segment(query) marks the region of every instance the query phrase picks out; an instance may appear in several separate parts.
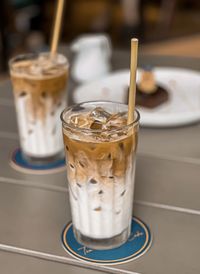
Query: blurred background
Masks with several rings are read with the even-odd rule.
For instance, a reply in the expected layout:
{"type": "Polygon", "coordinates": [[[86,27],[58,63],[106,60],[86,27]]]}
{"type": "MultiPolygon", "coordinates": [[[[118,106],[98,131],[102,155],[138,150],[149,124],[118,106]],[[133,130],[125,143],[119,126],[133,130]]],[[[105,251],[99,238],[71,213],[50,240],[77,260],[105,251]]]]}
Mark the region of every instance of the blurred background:
{"type": "MultiPolygon", "coordinates": [[[[63,22],[63,27],[60,41],[63,45],[68,44],[81,34],[102,32],[108,34],[110,37],[114,48],[129,49],[131,36],[139,37],[141,45],[141,53],[154,54],[178,55],[200,57],[200,0],[66,0],[63,22]]],[[[7,63],[9,58],[14,55],[25,52],[47,50],[50,43],[53,24],[53,20],[56,7],[56,0],[0,0],[0,65],[1,75],[7,71],[7,63]]]]}

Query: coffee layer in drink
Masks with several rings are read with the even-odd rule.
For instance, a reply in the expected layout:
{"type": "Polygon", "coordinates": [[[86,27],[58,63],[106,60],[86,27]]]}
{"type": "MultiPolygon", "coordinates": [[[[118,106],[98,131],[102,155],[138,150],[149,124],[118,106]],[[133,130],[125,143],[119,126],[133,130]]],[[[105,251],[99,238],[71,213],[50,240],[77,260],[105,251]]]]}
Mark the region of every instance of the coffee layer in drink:
{"type": "Polygon", "coordinates": [[[133,181],[135,166],[135,152],[137,144],[137,132],[131,127],[127,126],[127,114],[123,112],[110,114],[98,106],[90,112],[74,113],[66,121],[69,126],[64,129],[64,138],[67,162],[67,171],[69,183],[73,222],[76,229],[84,235],[89,237],[101,239],[115,236],[127,229],[127,224],[130,223],[132,212],[131,202],[133,197],[133,181]]]}
{"type": "Polygon", "coordinates": [[[56,55],[52,57],[49,53],[41,54],[33,58],[13,61],[11,65],[11,76],[15,98],[19,129],[21,144],[21,146],[25,153],[31,156],[42,157],[47,157],[56,154],[62,150],[61,131],[59,120],[59,116],[62,110],[66,106],[65,89],[66,82],[68,75],[68,70],[65,57],[61,55],[56,55]]]}

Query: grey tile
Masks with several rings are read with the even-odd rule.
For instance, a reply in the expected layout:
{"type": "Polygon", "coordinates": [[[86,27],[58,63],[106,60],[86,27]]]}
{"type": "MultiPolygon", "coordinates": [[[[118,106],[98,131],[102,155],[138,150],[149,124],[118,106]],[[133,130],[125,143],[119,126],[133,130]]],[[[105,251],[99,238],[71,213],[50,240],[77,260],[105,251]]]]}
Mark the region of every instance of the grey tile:
{"type": "Polygon", "coordinates": [[[200,169],[198,164],[184,163],[176,161],[164,160],[153,157],[142,156],[138,156],[137,161],[136,176],[135,199],[155,203],[159,203],[179,207],[192,209],[200,211],[200,198],[199,200],[200,186],[199,182],[200,174],[200,169]]]}
{"type": "Polygon", "coordinates": [[[17,131],[18,133],[17,124],[16,115],[15,111],[14,106],[4,105],[0,104],[0,133],[3,132],[8,132],[8,133],[16,135],[17,131]]]}
{"type": "Polygon", "coordinates": [[[68,274],[66,273],[75,274],[94,274],[109,273],[107,272],[101,271],[80,267],[68,264],[44,260],[36,258],[23,255],[6,252],[0,251],[0,269],[1,273],[5,274],[9,274],[13,273],[18,274],[36,274],[34,273],[41,274],[47,273],[52,274],[68,274]]]}
{"type": "Polygon", "coordinates": [[[67,180],[66,171],[64,170],[57,173],[52,174],[48,175],[36,175],[28,174],[17,171],[10,166],[10,164],[9,164],[12,152],[19,146],[18,142],[19,141],[6,138],[0,138],[0,181],[6,181],[11,183],[15,183],[22,184],[29,186],[34,185],[57,190],[64,191],[67,187],[67,180]]]}
{"type": "Polygon", "coordinates": [[[12,102],[13,102],[13,98],[12,87],[10,80],[4,80],[0,82],[0,102],[2,103],[11,101],[12,102]]]}
{"type": "Polygon", "coordinates": [[[189,161],[193,159],[200,164],[200,145],[199,140],[200,124],[191,125],[191,126],[167,129],[141,129],[139,135],[139,143],[138,152],[143,154],[156,155],[165,158],[177,159],[181,161],[189,161]]]}
{"type": "Polygon", "coordinates": [[[175,274],[179,273],[184,274],[193,274],[200,273],[199,249],[200,243],[199,231],[200,227],[200,217],[193,215],[181,213],[155,208],[147,207],[141,207],[135,206],[134,213],[149,225],[153,235],[153,242],[152,246],[148,252],[138,259],[132,262],[119,266],[119,269],[125,269],[129,271],[133,270],[145,274],[155,274],[160,273],[165,274],[175,274]]]}
{"type": "MultiPolygon", "coordinates": [[[[56,260],[57,256],[64,262],[65,258],[73,260],[63,249],[60,242],[60,234],[64,225],[71,220],[67,194],[33,188],[28,188],[20,186],[0,183],[0,243],[26,249],[44,253],[54,255],[56,260]]],[[[151,274],[160,273],[166,274],[171,273],[194,274],[199,273],[200,269],[199,253],[200,239],[199,235],[200,225],[200,219],[198,215],[187,214],[156,208],[135,205],[133,213],[148,224],[152,232],[154,238],[152,247],[146,254],[135,261],[113,267],[113,269],[120,270],[151,274]]],[[[111,267],[105,267],[107,270],[111,267]]]]}
{"type": "Polygon", "coordinates": [[[54,253],[55,250],[62,250],[60,239],[61,232],[65,224],[71,220],[67,194],[38,188],[19,186],[21,185],[13,185],[5,183],[0,183],[0,244],[7,244],[39,251],[54,253]]]}

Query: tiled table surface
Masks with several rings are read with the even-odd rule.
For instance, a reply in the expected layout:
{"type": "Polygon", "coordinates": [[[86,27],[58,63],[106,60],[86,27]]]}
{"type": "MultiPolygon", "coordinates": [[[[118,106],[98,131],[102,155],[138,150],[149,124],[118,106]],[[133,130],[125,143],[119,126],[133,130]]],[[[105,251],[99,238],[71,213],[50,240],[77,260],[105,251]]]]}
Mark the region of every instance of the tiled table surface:
{"type": "MultiPolygon", "coordinates": [[[[145,255],[134,261],[117,266],[107,267],[90,265],[79,261],[71,257],[63,250],[60,240],[60,234],[65,224],[70,221],[66,173],[62,172],[52,175],[29,175],[20,173],[12,169],[9,164],[9,159],[11,151],[18,146],[18,137],[10,83],[7,81],[0,83],[0,273],[7,273],[54,273],[95,273],[137,273],[141,274],[170,273],[195,274],[200,272],[200,262],[199,258],[200,244],[200,198],[200,124],[175,129],[140,129],[136,177],[136,183],[134,213],[148,224],[153,234],[153,243],[151,248],[145,255]]],[[[150,63],[155,65],[180,66],[200,70],[200,60],[144,56],[140,58],[140,64],[150,63]]],[[[114,69],[125,68],[129,65],[128,54],[121,52],[116,52],[113,61],[114,69]]],[[[72,93],[73,83],[71,83],[68,91],[72,93]]]]}

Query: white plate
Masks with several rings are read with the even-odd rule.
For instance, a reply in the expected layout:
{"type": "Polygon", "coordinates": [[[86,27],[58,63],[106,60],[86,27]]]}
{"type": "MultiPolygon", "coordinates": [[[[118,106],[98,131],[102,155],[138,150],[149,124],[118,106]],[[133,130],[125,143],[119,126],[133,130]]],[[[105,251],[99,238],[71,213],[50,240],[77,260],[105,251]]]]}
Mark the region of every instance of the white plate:
{"type": "MultiPolygon", "coordinates": [[[[169,93],[169,100],[165,103],[153,109],[149,109],[141,107],[137,107],[141,115],[141,125],[144,126],[163,127],[170,126],[177,126],[190,124],[200,120],[200,73],[190,70],[175,68],[156,67],[154,71],[157,83],[158,83],[167,89],[169,93]]],[[[78,87],[74,92],[74,100],[78,103],[85,101],[98,100],[108,100],[120,102],[125,102],[127,88],[129,84],[129,70],[124,70],[113,73],[102,79],[78,87]]],[[[140,76],[140,70],[137,71],[137,80],[140,76]]]]}

